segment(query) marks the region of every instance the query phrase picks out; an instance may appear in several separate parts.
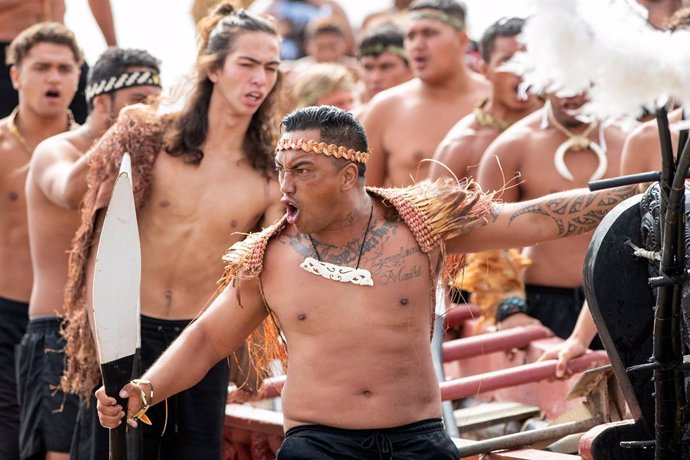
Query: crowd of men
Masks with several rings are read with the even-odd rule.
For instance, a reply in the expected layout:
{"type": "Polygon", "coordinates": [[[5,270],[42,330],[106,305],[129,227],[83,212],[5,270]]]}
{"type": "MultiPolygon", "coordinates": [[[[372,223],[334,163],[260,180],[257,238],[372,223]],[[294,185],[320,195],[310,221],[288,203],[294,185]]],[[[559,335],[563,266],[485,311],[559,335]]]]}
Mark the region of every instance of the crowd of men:
{"type": "MultiPolygon", "coordinates": [[[[630,134],[611,124],[578,116],[588,95],[529,94],[505,64],[523,48],[519,40],[525,18],[500,18],[475,41],[481,58],[470,56],[466,7],[455,0],[395,1],[391,8],[368,16],[356,35],[336,1],[271,2],[247,11],[228,1],[197,2],[199,50],[189,92],[177,112],[161,111],[160,61],[143,49],[118,49],[109,1],[88,2],[109,46],[89,68],[73,32],[63,25],[64,3],[28,1],[0,7],[0,27],[7,73],[0,85],[0,353],[0,457],[4,459],[108,459],[108,430],[127,420],[133,430],[142,431],[144,459],[220,459],[223,454],[222,436],[228,381],[246,382],[255,370],[261,377],[276,358],[290,364],[283,398],[286,438],[277,455],[283,459],[417,451],[420,458],[459,458],[440,421],[440,395],[428,348],[436,277],[451,278],[453,291],[471,290],[444,268],[445,254],[467,254],[467,270],[489,258],[529,260],[526,272],[516,271],[517,286],[482,308],[484,326],[503,328],[540,322],[566,341],[543,358],[559,358],[557,376],[562,376],[568,360],[584,352],[596,334],[582,291],[582,264],[596,222],[581,223],[580,215],[602,215],[638,189],[630,187],[589,194],[584,188],[589,180],[658,169],[656,131],[645,122],[630,134]],[[141,305],[142,379],[124,386],[129,407],[121,407],[101,387],[91,305],[95,250],[123,152],[130,152],[142,254],[141,305]],[[587,206],[565,206],[587,196],[587,206]],[[139,423],[144,412],[151,425],[139,423]]],[[[648,2],[650,27],[687,28],[690,14],[676,2],[648,2]]],[[[670,114],[672,121],[682,117],[681,108],[670,114]]]]}

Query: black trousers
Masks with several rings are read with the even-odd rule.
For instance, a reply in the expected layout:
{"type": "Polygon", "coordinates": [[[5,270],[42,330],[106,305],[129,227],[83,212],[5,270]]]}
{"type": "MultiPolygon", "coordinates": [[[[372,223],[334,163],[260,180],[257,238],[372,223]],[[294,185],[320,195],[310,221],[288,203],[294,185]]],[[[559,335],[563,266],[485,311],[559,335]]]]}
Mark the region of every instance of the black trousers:
{"type": "MultiPolygon", "coordinates": [[[[161,436],[166,417],[165,403],[162,402],[150,408],[147,414],[153,425],[139,424],[139,429],[143,430],[144,460],[218,460],[222,458],[222,441],[229,376],[228,363],[224,360],[213,367],[201,381],[193,387],[168,399],[168,411],[166,432],[161,436]]],[[[90,407],[81,406],[71,454],[71,460],[108,460],[108,430],[99,425],[95,408],[95,398],[92,397],[90,407]]],[[[141,321],[142,350],[141,357],[143,370],[147,370],[189,323],[189,320],[164,320],[142,316],[141,321]]]]}
{"type": "Polygon", "coordinates": [[[15,349],[22,339],[28,325],[28,304],[7,299],[0,298],[0,459],[7,460],[19,460],[19,408],[17,392],[15,349]]]}
{"type": "Polygon", "coordinates": [[[277,453],[277,460],[447,460],[459,460],[459,452],[445,430],[440,419],[429,419],[394,428],[368,430],[348,430],[319,425],[305,425],[294,427],[287,431],[282,445],[277,453]]]}

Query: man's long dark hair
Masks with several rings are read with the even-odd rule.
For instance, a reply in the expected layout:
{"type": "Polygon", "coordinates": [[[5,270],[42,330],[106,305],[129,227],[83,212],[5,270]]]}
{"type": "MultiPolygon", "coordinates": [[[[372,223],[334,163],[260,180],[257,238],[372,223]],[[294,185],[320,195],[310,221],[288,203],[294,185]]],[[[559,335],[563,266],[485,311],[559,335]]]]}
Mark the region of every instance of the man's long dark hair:
{"type": "MultiPolygon", "coordinates": [[[[242,9],[236,11],[230,2],[223,2],[207,17],[198,24],[200,40],[196,69],[196,79],[194,89],[187,103],[173,122],[165,137],[165,149],[170,155],[184,157],[187,162],[197,164],[201,162],[204,154],[201,147],[206,139],[208,128],[208,111],[214,85],[208,77],[208,70],[222,68],[227,56],[232,50],[238,36],[248,32],[263,32],[273,35],[278,39],[278,33],[274,26],[266,20],[242,9]]],[[[280,74],[276,83],[252,118],[243,141],[243,150],[252,167],[269,177],[274,175],[273,151],[277,138],[277,101],[280,93],[281,79],[280,74]]]]}

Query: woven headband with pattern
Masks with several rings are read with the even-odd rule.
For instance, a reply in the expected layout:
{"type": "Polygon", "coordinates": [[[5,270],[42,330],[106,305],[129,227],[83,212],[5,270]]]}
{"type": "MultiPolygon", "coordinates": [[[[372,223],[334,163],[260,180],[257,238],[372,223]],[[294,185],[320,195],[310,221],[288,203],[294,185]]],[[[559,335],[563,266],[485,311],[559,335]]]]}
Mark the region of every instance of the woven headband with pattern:
{"type": "Polygon", "coordinates": [[[452,17],[444,12],[440,11],[428,11],[420,10],[418,11],[414,11],[409,14],[409,20],[413,20],[426,19],[435,20],[446,24],[450,26],[459,31],[464,30],[466,25],[459,19],[452,17]]]}
{"type": "Polygon", "coordinates": [[[153,71],[148,70],[146,71],[141,71],[125,72],[118,76],[114,76],[88,85],[85,92],[87,101],[91,100],[98,95],[109,93],[126,88],[138,86],[152,86],[161,87],[160,78],[159,74],[153,71]]]}
{"type": "Polygon", "coordinates": [[[398,56],[406,62],[410,61],[403,47],[393,45],[385,46],[379,43],[365,47],[360,48],[358,55],[360,59],[367,56],[373,56],[377,57],[384,53],[390,53],[398,56]]]}
{"type": "Polygon", "coordinates": [[[334,157],[340,159],[340,158],[359,163],[366,164],[369,157],[369,152],[362,152],[333,144],[328,144],[324,142],[318,142],[312,139],[296,138],[282,139],[277,143],[276,152],[287,150],[302,150],[308,153],[312,152],[317,154],[321,154],[334,157]]]}

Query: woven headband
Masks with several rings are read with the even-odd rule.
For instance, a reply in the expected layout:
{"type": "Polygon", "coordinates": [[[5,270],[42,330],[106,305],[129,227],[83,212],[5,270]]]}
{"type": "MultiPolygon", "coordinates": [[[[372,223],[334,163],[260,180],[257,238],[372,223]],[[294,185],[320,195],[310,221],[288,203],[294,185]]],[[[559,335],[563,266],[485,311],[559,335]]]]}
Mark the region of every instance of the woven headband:
{"type": "Polygon", "coordinates": [[[441,11],[415,11],[410,13],[409,20],[429,19],[439,21],[448,25],[459,31],[465,30],[465,26],[464,22],[456,18],[452,17],[445,13],[441,11]]]}
{"type": "Polygon", "coordinates": [[[90,84],[85,90],[87,102],[91,100],[98,95],[110,93],[126,88],[138,86],[150,86],[161,87],[160,78],[159,74],[153,71],[141,71],[127,72],[90,84]]]}
{"type": "Polygon", "coordinates": [[[276,152],[288,150],[302,150],[307,153],[312,152],[350,161],[366,164],[369,157],[369,152],[363,152],[357,151],[333,144],[328,144],[324,142],[318,142],[312,139],[296,138],[282,139],[277,143],[276,152]]]}
{"type": "Polygon", "coordinates": [[[381,44],[374,44],[369,46],[361,48],[358,54],[359,58],[367,56],[378,56],[384,53],[390,53],[396,55],[402,59],[406,62],[408,62],[408,58],[406,52],[402,47],[393,45],[385,46],[381,44]]]}

